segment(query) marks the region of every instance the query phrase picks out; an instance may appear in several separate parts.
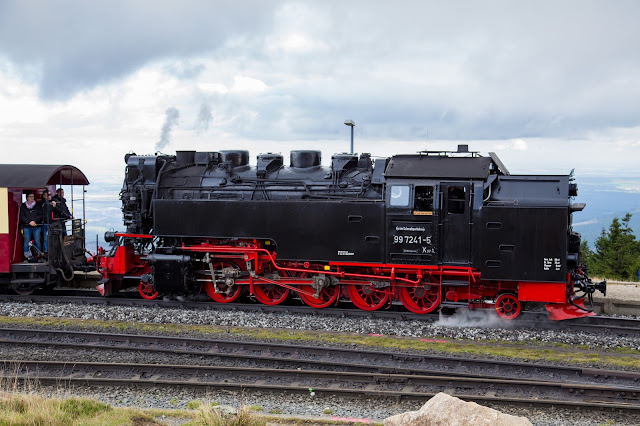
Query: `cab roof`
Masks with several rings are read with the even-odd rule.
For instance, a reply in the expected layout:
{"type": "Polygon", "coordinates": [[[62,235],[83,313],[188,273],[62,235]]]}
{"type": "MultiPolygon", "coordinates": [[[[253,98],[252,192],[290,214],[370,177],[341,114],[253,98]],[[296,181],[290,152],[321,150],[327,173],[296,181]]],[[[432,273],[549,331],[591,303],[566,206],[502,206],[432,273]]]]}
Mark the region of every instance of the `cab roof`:
{"type": "Polygon", "coordinates": [[[491,158],[485,157],[456,157],[424,155],[397,155],[392,157],[386,169],[385,174],[385,178],[444,178],[467,179],[486,179],[490,172],[490,167],[492,163],[491,158]]]}

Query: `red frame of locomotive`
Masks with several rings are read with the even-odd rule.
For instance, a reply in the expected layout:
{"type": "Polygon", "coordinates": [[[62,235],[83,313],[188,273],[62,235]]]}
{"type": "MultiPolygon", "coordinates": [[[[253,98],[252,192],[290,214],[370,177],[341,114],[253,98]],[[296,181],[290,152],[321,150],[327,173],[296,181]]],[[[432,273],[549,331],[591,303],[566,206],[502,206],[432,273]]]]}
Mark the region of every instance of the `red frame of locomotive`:
{"type": "MultiPolygon", "coordinates": [[[[263,287],[279,288],[287,297],[291,291],[296,292],[307,305],[316,308],[323,308],[336,304],[340,298],[342,289],[358,308],[371,311],[390,306],[390,300],[399,299],[409,311],[422,314],[433,312],[444,302],[450,305],[464,306],[472,309],[495,308],[500,317],[511,320],[521,313],[521,302],[545,302],[552,319],[565,319],[594,314],[582,311],[566,302],[573,289],[572,275],[568,274],[566,282],[551,283],[547,282],[483,281],[480,272],[471,267],[349,262],[323,262],[277,261],[277,252],[266,249],[263,240],[238,240],[236,245],[215,244],[208,241],[193,245],[182,244],[180,250],[184,253],[199,253],[212,256],[212,260],[222,265],[226,262],[238,267],[243,272],[249,272],[248,276],[233,280],[238,292],[231,297],[217,296],[218,291],[213,275],[202,287],[213,300],[223,303],[235,301],[244,287],[263,304],[274,305],[283,301],[264,294],[263,287]],[[437,290],[436,300],[426,307],[406,300],[410,291],[432,288],[437,290]],[[313,275],[329,277],[339,280],[332,293],[322,296],[324,289],[316,289],[313,275]],[[385,281],[385,291],[375,290],[377,301],[365,301],[366,288],[374,289],[375,282],[385,281]],[[276,280],[264,276],[264,272],[280,274],[276,280]],[[450,284],[450,278],[458,282],[457,286],[450,284]],[[465,280],[469,285],[460,285],[465,280]],[[443,285],[447,291],[443,293],[443,285]]],[[[148,278],[152,272],[152,268],[142,255],[135,253],[133,245],[119,245],[112,257],[100,253],[95,260],[103,279],[99,289],[104,296],[120,289],[120,285],[112,287],[113,281],[118,282],[123,278],[140,279],[139,291],[144,299],[153,299],[159,295],[148,278]]],[[[154,239],[151,235],[116,233],[116,237],[127,239],[154,239]]]]}

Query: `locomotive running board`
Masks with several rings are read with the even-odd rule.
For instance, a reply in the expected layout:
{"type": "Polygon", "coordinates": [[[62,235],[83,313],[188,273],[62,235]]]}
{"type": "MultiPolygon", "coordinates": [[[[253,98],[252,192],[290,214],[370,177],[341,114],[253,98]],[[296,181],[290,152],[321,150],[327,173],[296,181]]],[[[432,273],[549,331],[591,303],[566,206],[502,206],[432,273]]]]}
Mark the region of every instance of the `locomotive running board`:
{"type": "MultiPolygon", "coordinates": [[[[549,304],[545,305],[545,307],[549,313],[549,320],[561,320],[572,319],[597,315],[593,312],[590,312],[585,309],[584,310],[572,305],[567,303],[568,304],[549,304]]],[[[583,302],[577,302],[576,300],[576,304],[584,308],[583,302]]]]}

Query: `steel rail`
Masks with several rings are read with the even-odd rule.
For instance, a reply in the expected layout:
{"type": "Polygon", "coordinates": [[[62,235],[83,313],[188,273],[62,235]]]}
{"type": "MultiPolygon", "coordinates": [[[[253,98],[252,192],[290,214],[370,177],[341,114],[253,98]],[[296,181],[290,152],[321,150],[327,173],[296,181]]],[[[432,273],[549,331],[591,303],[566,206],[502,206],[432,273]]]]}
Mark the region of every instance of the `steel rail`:
{"type": "Polygon", "coordinates": [[[317,397],[325,394],[356,397],[381,397],[399,399],[426,399],[439,392],[445,392],[465,400],[550,406],[575,406],[603,409],[612,409],[640,413],[640,388],[522,380],[365,373],[237,367],[79,362],[4,360],[0,360],[1,370],[14,380],[33,380],[39,383],[58,385],[62,383],[107,386],[163,386],[205,389],[236,389],[300,393],[314,392],[317,397]]]}
{"type": "Polygon", "coordinates": [[[56,348],[117,350],[230,359],[238,362],[255,361],[264,362],[271,365],[275,363],[309,369],[319,367],[373,373],[387,373],[413,375],[446,375],[459,377],[494,378],[516,378],[540,381],[561,380],[568,382],[610,382],[613,378],[619,383],[637,384],[640,380],[640,372],[611,370],[527,363],[487,359],[473,359],[441,355],[421,354],[329,347],[306,346],[295,344],[256,342],[232,340],[108,333],[97,332],[37,329],[0,328],[0,343],[7,345],[47,346],[56,348]]]}

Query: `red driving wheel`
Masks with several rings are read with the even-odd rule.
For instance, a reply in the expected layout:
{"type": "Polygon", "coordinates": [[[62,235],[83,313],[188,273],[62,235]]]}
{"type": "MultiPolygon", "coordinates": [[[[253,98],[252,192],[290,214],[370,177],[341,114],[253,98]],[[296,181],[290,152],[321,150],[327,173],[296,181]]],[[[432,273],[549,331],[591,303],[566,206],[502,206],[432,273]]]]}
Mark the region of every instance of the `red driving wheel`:
{"type": "MultiPolygon", "coordinates": [[[[253,288],[256,299],[263,304],[268,305],[277,305],[282,303],[287,300],[290,294],[290,290],[286,288],[273,283],[264,283],[254,284],[253,288]]],[[[284,276],[289,276],[285,271],[279,272],[284,276]]]]}
{"type": "MultiPolygon", "coordinates": [[[[242,286],[237,284],[230,286],[222,280],[218,280],[215,287],[214,284],[215,277],[212,277],[205,282],[205,288],[206,292],[211,299],[219,303],[229,303],[234,301],[242,294],[242,286]],[[216,286],[218,291],[216,293],[216,286]]],[[[212,263],[214,271],[220,271],[226,268],[233,268],[238,270],[240,269],[235,263],[228,261],[220,261],[212,263]]],[[[208,265],[204,265],[208,268],[208,265]]]]}
{"type": "Polygon", "coordinates": [[[407,310],[419,314],[426,314],[435,310],[439,305],[441,301],[441,288],[439,284],[431,283],[412,287],[399,287],[399,296],[402,303],[407,310]]]}
{"type": "MultiPolygon", "coordinates": [[[[339,295],[339,285],[330,286],[324,288],[319,292],[318,297],[315,296],[316,290],[310,285],[300,285],[300,290],[303,291],[299,293],[301,300],[307,305],[316,309],[325,308],[335,303],[339,295]],[[305,294],[310,293],[312,294],[305,294]]],[[[295,276],[301,278],[310,278],[312,273],[302,272],[299,273],[291,273],[291,276],[295,276]]]]}
{"type": "Polygon", "coordinates": [[[495,304],[495,308],[498,315],[502,318],[510,320],[514,319],[520,314],[521,310],[521,304],[516,295],[512,294],[501,294],[497,299],[495,304]]]}
{"type": "Polygon", "coordinates": [[[389,299],[389,294],[384,291],[378,291],[372,284],[369,283],[365,284],[353,284],[348,286],[348,292],[350,299],[354,305],[363,310],[368,311],[374,311],[379,309],[387,303],[389,299]]]}
{"type": "MultiPolygon", "coordinates": [[[[339,285],[327,287],[322,289],[317,297],[303,293],[299,293],[301,298],[304,303],[311,307],[316,308],[324,308],[329,306],[334,303],[337,299],[339,294],[339,285]]],[[[303,291],[315,294],[315,290],[312,286],[308,285],[303,285],[299,287],[303,291]]]]}
{"type": "Polygon", "coordinates": [[[156,298],[159,294],[155,289],[153,285],[149,282],[146,282],[140,281],[139,286],[139,292],[141,296],[141,297],[147,300],[152,300],[156,298]]]}

